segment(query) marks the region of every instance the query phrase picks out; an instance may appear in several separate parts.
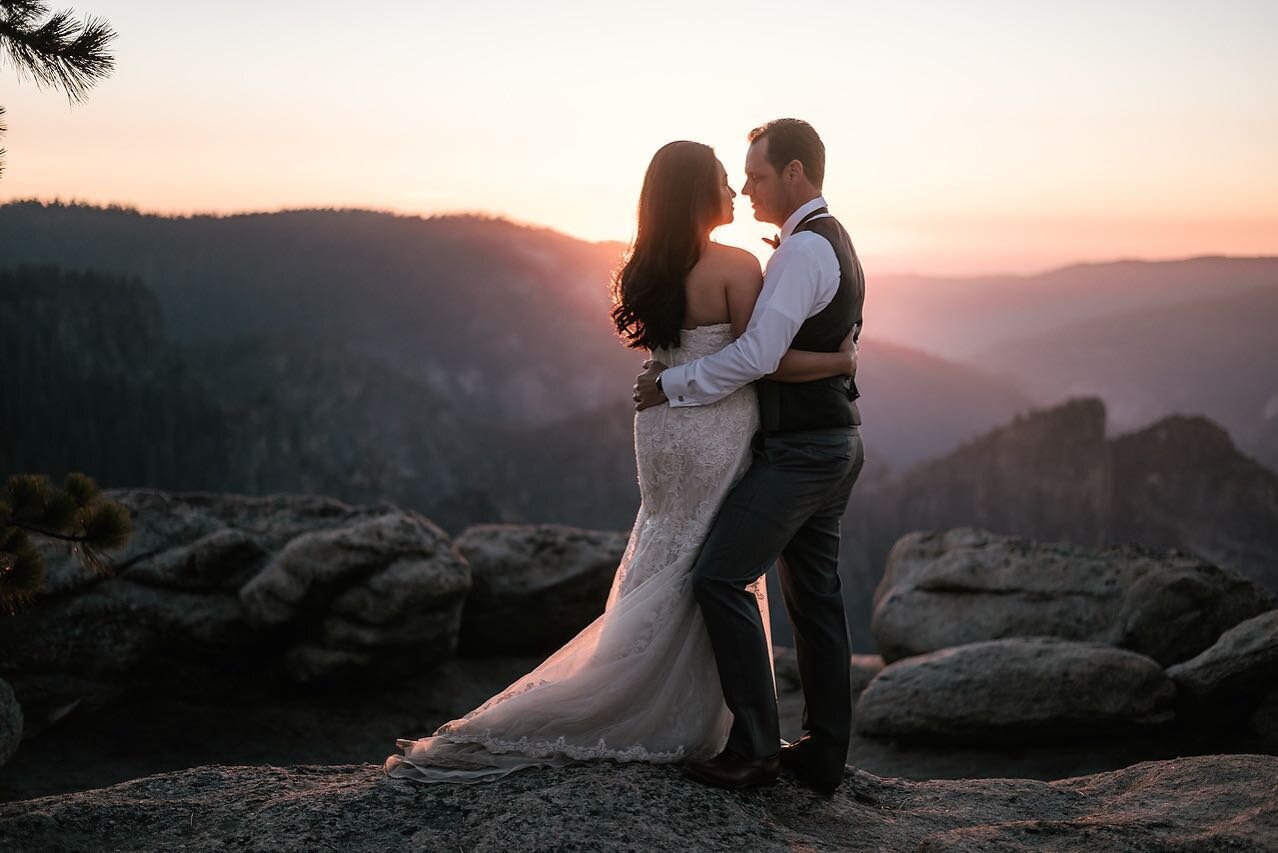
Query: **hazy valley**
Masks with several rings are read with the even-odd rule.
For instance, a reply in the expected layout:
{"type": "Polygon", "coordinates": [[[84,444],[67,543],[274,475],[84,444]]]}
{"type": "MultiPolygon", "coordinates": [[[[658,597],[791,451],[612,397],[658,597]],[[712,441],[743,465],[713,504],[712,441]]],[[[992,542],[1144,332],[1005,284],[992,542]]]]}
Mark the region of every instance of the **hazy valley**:
{"type": "MultiPolygon", "coordinates": [[[[27,415],[7,424],[0,470],[91,471],[105,486],[236,492],[324,494],[355,503],[389,500],[428,515],[450,532],[483,521],[554,522],[598,529],[628,530],[637,505],[628,392],[642,355],[621,346],[608,321],[607,280],[623,246],[585,243],[551,232],[478,217],[412,218],[360,211],[305,211],[225,217],[164,218],[118,209],[22,203],[0,207],[0,329],[7,362],[2,395],[27,415]],[[58,271],[15,267],[54,264],[58,271]]],[[[863,623],[888,547],[908,529],[974,523],[1004,532],[1100,544],[1134,540],[1190,548],[1243,569],[1268,556],[1272,500],[1245,497],[1273,487],[1249,454],[1272,467],[1278,460],[1275,346],[1268,332],[1278,320],[1278,259],[1199,259],[1181,262],[1077,266],[1035,277],[942,280],[870,275],[860,372],[867,464],[847,516],[844,574],[855,623],[863,623]],[[1131,470],[1124,447],[1148,451],[1149,435],[1114,438],[1172,412],[1213,419],[1230,433],[1175,420],[1154,472],[1131,470]],[[1019,414],[1081,394],[1099,396],[1106,405],[1080,405],[1010,423],[1019,414]],[[1160,498],[1146,479],[1173,474],[1177,460],[1189,460],[1174,491],[1160,498]],[[1237,487],[1246,493],[1226,514],[1212,496],[1237,487]],[[1247,545],[1226,546],[1247,538],[1229,525],[1263,532],[1247,545]]],[[[866,627],[853,625],[860,645],[870,642],[866,627]]]]}

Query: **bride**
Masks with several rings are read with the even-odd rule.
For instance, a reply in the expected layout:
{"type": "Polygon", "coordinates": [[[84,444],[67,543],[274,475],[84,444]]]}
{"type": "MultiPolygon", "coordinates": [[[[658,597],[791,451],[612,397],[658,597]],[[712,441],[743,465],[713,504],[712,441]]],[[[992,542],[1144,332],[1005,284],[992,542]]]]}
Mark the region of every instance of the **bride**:
{"type": "MultiPolygon", "coordinates": [[[[386,758],[385,775],[428,783],[492,781],[518,769],[602,759],[666,763],[714,757],[726,743],[732,720],[722,695],[711,645],[690,586],[690,568],[724,497],[750,464],[751,440],[759,425],[754,388],[748,385],[713,404],[696,407],[655,406],[635,413],[634,432],[641,505],[602,614],[540,665],[466,715],[443,725],[428,738],[396,740],[403,753],[386,758]]],[[[661,147],[648,166],[640,195],[637,234],[628,258],[613,278],[613,320],[630,347],[649,349],[652,358],[670,367],[718,351],[744,332],[763,283],[759,263],[751,253],[710,241],[711,231],[732,221],[735,192],[710,146],[679,140],[661,147]]],[[[856,353],[851,334],[837,353],[788,351],[771,379],[797,382],[856,372],[856,353]]],[[[764,577],[753,586],[766,629],[769,617],[764,577]]]]}

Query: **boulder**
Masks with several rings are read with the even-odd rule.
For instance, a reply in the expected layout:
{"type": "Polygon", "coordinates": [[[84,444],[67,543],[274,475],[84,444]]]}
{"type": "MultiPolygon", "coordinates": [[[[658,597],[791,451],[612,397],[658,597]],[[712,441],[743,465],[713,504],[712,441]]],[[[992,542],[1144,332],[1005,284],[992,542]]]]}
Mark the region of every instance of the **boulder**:
{"type": "Polygon", "coordinates": [[[629,540],[626,533],[588,531],[557,525],[479,525],[467,529],[456,539],[456,547],[469,563],[473,585],[463,611],[460,646],[465,655],[549,653],[564,644],[603,612],[611,585],[629,540]]]}
{"type": "Polygon", "coordinates": [[[1278,685],[1278,608],[1243,621],[1220,636],[1216,643],[1192,659],[1169,668],[1168,673],[1175,683],[1181,695],[1189,704],[1200,706],[1250,697],[1254,698],[1278,685]]]}
{"type": "Polygon", "coordinates": [[[327,498],[301,495],[253,496],[107,489],[105,495],[129,509],[135,531],[121,552],[106,554],[116,571],[97,576],[59,545],[41,544],[47,563],[47,584],[32,603],[0,621],[0,675],[9,680],[22,703],[29,729],[39,731],[80,705],[110,701],[129,690],[146,686],[206,693],[225,679],[282,675],[296,681],[369,677],[394,680],[407,672],[424,671],[449,656],[456,645],[462,603],[469,586],[468,568],[441,530],[424,517],[384,503],[360,508],[327,498]]]}
{"type": "Polygon", "coordinates": [[[23,713],[12,688],[6,681],[0,678],[0,768],[10,759],[17,750],[23,736],[23,713]]]}
{"type": "Polygon", "coordinates": [[[900,539],[889,554],[883,579],[876,590],[872,628],[881,653],[889,661],[979,641],[1033,635],[1103,643],[1139,652],[1166,666],[1189,659],[1211,645],[1223,631],[1276,605],[1273,595],[1241,575],[1178,552],[1159,553],[1133,546],[1099,549],[1056,543],[1043,543],[966,528],[945,531],[913,533],[900,539]]]}
{"type": "Polygon", "coordinates": [[[300,851],[304,850],[627,851],[733,853],[741,851],[880,850],[890,851],[1271,850],[1278,846],[1277,756],[1214,755],[1138,764],[1122,770],[1052,782],[1011,779],[909,781],[879,777],[849,768],[833,797],[817,797],[786,774],[777,784],[744,793],[713,788],[686,779],[673,767],[608,762],[556,770],[527,770],[488,785],[426,785],[381,777],[380,765],[204,766],[157,774],[103,788],[0,804],[0,849],[51,849],[300,851]]]}
{"type": "Polygon", "coordinates": [[[1025,637],[972,643],[898,661],[886,666],[867,686],[856,705],[856,731],[862,735],[933,741],[970,741],[1043,738],[1060,735],[1080,736],[1154,725],[1172,720],[1175,687],[1156,661],[1138,654],[1097,643],[1068,641],[1049,637],[1025,637]]]}
{"type": "MultiPolygon", "coordinates": [[[[107,489],[103,495],[124,505],[131,514],[134,530],[120,554],[108,554],[121,575],[132,573],[137,581],[167,588],[236,589],[258,569],[266,557],[302,533],[346,523],[351,519],[383,511],[389,504],[359,508],[325,496],[281,494],[258,496],[204,492],[169,492],[153,489],[107,489]]],[[[101,578],[88,570],[63,548],[41,543],[46,557],[46,575],[43,592],[47,595],[71,591],[101,582],[101,578]]]]}
{"type": "Polygon", "coordinates": [[[396,511],[358,519],[342,526],[297,535],[239,590],[238,598],[251,622],[268,629],[283,624],[304,630],[306,638],[285,657],[285,669],[295,681],[315,681],[365,668],[388,674],[421,671],[452,654],[456,647],[462,605],[470,586],[468,567],[450,546],[446,535],[429,521],[413,513],[396,511]]]}
{"type": "Polygon", "coordinates": [[[235,669],[247,658],[259,639],[232,590],[201,591],[155,586],[133,580],[127,570],[62,593],[38,595],[33,604],[0,621],[0,645],[7,652],[0,660],[0,674],[9,676],[65,674],[99,680],[157,676],[171,680],[163,671],[182,661],[221,659],[228,669],[235,669]]]}

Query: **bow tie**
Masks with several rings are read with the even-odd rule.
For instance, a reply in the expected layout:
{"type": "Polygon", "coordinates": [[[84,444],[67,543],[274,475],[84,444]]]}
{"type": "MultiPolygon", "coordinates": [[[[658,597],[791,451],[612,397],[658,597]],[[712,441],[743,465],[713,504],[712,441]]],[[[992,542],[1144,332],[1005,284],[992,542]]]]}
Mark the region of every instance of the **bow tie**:
{"type": "Polygon", "coordinates": [[[762,237],[761,239],[775,250],[779,248],[780,238],[780,234],[778,233],[771,237],[762,237]]]}

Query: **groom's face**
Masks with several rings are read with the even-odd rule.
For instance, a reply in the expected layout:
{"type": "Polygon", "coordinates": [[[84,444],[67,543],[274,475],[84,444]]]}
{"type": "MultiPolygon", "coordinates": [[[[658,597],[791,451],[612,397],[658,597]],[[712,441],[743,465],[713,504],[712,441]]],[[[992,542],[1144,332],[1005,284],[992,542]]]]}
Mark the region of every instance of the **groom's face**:
{"type": "Polygon", "coordinates": [[[769,161],[767,155],[768,139],[764,137],[751,144],[747,152],[745,167],[746,180],[741,193],[750,198],[755,220],[781,225],[786,217],[781,215],[785,205],[785,188],[778,173],[769,161]]]}

